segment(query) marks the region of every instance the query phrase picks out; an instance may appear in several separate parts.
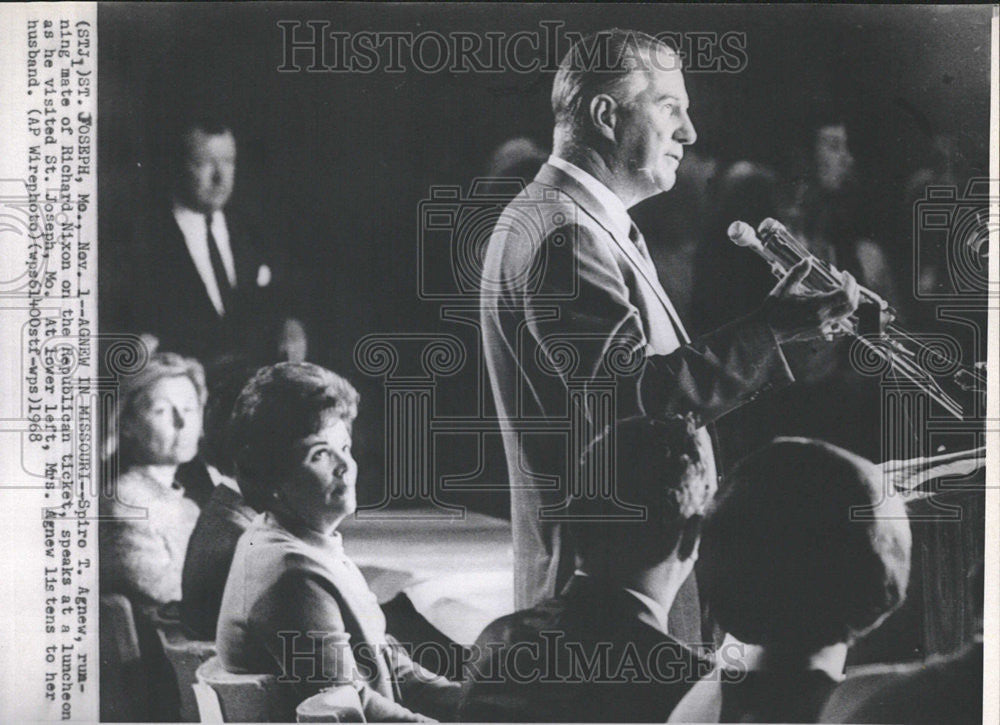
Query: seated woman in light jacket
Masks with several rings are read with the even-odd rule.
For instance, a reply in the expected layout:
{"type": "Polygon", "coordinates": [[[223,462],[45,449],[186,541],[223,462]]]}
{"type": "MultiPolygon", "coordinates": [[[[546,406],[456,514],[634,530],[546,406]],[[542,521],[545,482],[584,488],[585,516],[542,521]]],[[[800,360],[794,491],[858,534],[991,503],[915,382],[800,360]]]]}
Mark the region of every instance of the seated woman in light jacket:
{"type": "Polygon", "coordinates": [[[358,690],[368,722],[427,720],[420,712],[440,720],[453,718],[459,695],[459,686],[414,664],[400,646],[386,635],[384,614],[360,571],[345,554],[337,526],[356,509],[355,486],[357,466],[351,454],[351,422],[356,414],[359,395],[348,382],[326,369],[307,363],[282,363],[259,370],[237,399],[230,423],[230,440],[236,459],[237,479],[248,503],[262,512],[240,538],[225,588],[217,631],[217,649],[225,669],[237,673],[272,673],[293,686],[295,698],[302,699],[333,685],[352,684],[358,690]]]}
{"type": "Polygon", "coordinates": [[[206,393],[203,369],[197,361],[161,351],[150,356],[146,365],[136,372],[121,376],[118,407],[110,424],[104,452],[106,460],[117,455],[121,474],[114,482],[114,496],[101,498],[100,565],[102,589],[126,594],[139,602],[160,604],[181,599],[181,576],[187,545],[201,510],[177,477],[178,467],[192,460],[198,451],[206,393]]]}

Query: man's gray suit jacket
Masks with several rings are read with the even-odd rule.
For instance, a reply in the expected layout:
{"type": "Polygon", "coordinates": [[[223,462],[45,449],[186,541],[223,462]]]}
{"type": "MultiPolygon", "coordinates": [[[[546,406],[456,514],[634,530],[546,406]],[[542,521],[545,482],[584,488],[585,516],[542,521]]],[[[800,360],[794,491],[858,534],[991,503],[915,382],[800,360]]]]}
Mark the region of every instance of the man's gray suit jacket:
{"type": "MultiPolygon", "coordinates": [[[[769,324],[756,312],[690,342],[649,259],[614,224],[606,207],[570,175],[546,163],[535,178],[504,210],[487,245],[481,284],[481,320],[485,357],[501,424],[511,489],[516,606],[525,609],[560,592],[574,571],[574,553],[564,520],[566,497],[586,439],[611,421],[639,414],[658,416],[694,412],[705,425],[758,396],[762,391],[794,380],[769,324]]],[[[671,632],[683,640],[697,639],[697,597],[682,594],[671,613],[671,632]],[[687,626],[675,627],[675,616],[687,607],[687,626]]]]}

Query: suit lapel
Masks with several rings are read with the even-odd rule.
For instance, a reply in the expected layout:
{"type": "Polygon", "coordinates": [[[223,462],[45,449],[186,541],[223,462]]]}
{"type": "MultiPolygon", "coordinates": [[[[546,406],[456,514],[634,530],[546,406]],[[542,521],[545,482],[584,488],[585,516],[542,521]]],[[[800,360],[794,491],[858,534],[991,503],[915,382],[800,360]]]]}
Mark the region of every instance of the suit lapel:
{"type": "Polygon", "coordinates": [[[626,237],[622,238],[612,221],[610,214],[602,203],[573,178],[559,169],[548,164],[544,164],[534,181],[556,188],[566,194],[589,216],[606,231],[613,242],[629,261],[635,272],[643,278],[654,292],[675,327],[682,345],[690,340],[666,292],[660,283],[652,262],[645,259],[631,240],[626,237]]]}

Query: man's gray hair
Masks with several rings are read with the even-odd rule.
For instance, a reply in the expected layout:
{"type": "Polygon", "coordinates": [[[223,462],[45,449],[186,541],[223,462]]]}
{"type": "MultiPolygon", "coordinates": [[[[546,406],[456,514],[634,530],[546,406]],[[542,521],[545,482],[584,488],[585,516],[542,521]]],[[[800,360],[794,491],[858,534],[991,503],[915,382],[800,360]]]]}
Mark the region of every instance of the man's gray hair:
{"type": "MultiPolygon", "coordinates": [[[[636,70],[669,69],[656,61],[656,53],[664,50],[676,53],[670,45],[644,32],[612,28],[587,35],[576,42],[563,57],[553,82],[551,101],[556,125],[574,127],[579,125],[591,99],[596,95],[606,93],[623,102],[622,91],[629,83],[631,74],[636,70]]],[[[676,70],[680,68],[679,54],[674,61],[676,70]]]]}

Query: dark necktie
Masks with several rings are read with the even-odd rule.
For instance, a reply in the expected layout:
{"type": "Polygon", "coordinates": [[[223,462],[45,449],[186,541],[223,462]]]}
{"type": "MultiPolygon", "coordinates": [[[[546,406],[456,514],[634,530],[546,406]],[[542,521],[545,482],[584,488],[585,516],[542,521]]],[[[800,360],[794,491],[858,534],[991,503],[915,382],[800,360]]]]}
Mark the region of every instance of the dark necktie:
{"type": "Polygon", "coordinates": [[[651,266],[653,266],[652,260],[643,237],[636,225],[632,223],[630,228],[629,235],[630,239],[639,251],[644,260],[651,266]]]}
{"type": "Polygon", "coordinates": [[[233,310],[233,302],[234,294],[222,260],[221,255],[212,231],[212,215],[206,215],[207,242],[213,274],[221,297],[224,315],[233,310]]]}
{"type": "MultiPolygon", "coordinates": [[[[697,429],[697,435],[705,451],[703,460],[706,461],[708,480],[716,481],[718,476],[714,455],[714,447],[711,436],[705,427],[697,429]]],[[[652,272],[655,285],[662,289],[655,267],[641,233],[633,221],[629,233],[629,237],[652,272]]],[[[686,344],[690,340],[666,292],[663,291],[664,304],[679,344],[686,344]]]]}
{"type": "MultiPolygon", "coordinates": [[[[643,237],[633,221],[629,231],[629,238],[636,248],[656,281],[655,285],[661,287],[656,268],[643,237]]],[[[686,343],[689,339],[676,311],[671,304],[664,302],[678,341],[682,344],[686,343]]],[[[664,298],[669,301],[669,296],[663,291],[664,298]]]]}

